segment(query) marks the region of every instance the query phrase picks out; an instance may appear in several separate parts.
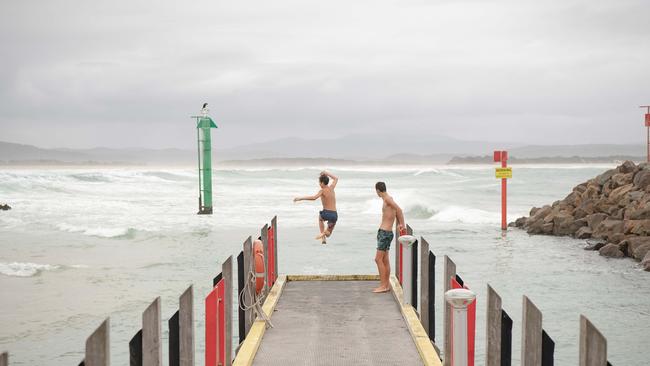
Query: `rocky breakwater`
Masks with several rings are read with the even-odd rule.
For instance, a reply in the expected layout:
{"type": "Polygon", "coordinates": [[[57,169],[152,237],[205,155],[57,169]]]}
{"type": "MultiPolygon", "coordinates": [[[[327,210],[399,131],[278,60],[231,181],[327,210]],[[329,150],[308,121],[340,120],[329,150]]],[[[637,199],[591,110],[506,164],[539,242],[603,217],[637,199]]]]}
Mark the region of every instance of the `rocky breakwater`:
{"type": "Polygon", "coordinates": [[[573,188],[572,192],[564,199],[539,208],[532,208],[529,217],[520,218],[510,225],[526,230],[530,234],[540,234],[562,236],[570,236],[580,239],[596,239],[584,249],[599,250],[600,255],[617,258],[630,257],[638,260],[646,271],[650,271],[650,163],[644,163],[637,165],[630,161],[625,163],[573,188]]]}

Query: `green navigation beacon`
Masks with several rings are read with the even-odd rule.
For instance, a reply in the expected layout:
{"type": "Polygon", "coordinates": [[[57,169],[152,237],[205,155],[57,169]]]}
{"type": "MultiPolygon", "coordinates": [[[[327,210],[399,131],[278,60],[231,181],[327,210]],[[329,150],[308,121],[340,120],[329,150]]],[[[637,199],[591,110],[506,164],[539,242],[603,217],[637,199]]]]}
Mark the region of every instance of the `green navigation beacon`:
{"type": "Polygon", "coordinates": [[[217,128],[215,122],[208,116],[209,110],[204,102],[200,116],[193,116],[190,118],[195,118],[197,123],[198,166],[199,168],[199,209],[198,214],[213,214],[212,189],[212,159],[211,136],[211,128],[217,128]]]}

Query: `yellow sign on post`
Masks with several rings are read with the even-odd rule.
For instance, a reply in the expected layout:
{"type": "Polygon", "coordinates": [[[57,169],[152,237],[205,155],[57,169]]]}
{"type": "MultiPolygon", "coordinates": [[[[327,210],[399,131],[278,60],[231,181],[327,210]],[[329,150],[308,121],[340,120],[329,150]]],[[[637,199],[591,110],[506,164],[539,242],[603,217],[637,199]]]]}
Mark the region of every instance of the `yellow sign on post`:
{"type": "Polygon", "coordinates": [[[500,179],[504,179],[504,178],[508,179],[512,178],[512,168],[510,167],[506,167],[508,168],[495,168],[495,174],[496,178],[500,179]]]}

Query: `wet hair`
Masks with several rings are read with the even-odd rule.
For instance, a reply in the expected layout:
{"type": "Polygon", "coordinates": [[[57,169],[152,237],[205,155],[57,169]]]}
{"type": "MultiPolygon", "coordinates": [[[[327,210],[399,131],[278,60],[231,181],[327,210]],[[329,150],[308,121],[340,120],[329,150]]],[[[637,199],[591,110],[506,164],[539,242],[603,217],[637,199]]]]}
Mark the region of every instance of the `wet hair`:
{"type": "Polygon", "coordinates": [[[319,178],[319,182],[325,185],[328,185],[329,183],[329,177],[326,175],[321,175],[319,178]]]}
{"type": "Polygon", "coordinates": [[[376,190],[380,192],[386,192],[386,184],[383,182],[377,182],[375,185],[376,190]]]}

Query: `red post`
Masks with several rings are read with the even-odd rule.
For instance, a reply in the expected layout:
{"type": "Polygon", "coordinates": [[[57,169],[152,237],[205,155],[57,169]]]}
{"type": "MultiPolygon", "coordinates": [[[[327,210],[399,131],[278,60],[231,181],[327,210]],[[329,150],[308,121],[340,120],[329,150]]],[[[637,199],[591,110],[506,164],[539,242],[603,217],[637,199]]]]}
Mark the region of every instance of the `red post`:
{"type": "MultiPolygon", "coordinates": [[[[501,189],[502,193],[501,202],[501,229],[505,231],[507,228],[507,178],[501,178],[501,189]]],[[[507,168],[508,155],[507,151],[494,151],[494,162],[501,162],[501,168],[507,168]]]]}
{"type": "Polygon", "coordinates": [[[272,287],[274,285],[276,277],[275,268],[275,260],[274,253],[275,255],[274,246],[275,246],[274,239],[274,235],[273,226],[268,227],[268,254],[267,252],[268,258],[268,279],[269,287],[272,287]]]}
{"type": "Polygon", "coordinates": [[[647,162],[650,162],[650,106],[640,106],[640,108],[644,108],[648,109],[645,115],[645,125],[647,129],[647,162]]]}
{"type": "MultiPolygon", "coordinates": [[[[475,360],[475,344],[476,322],[476,299],[467,307],[467,336],[468,366],[474,366],[475,360]]],[[[470,289],[465,285],[461,286],[459,282],[455,278],[451,278],[451,289],[461,289],[459,288],[470,289]]],[[[453,317],[452,322],[453,324],[453,317]]]]}
{"type": "MultiPolygon", "coordinates": [[[[502,185],[502,208],[501,229],[503,230],[507,230],[507,179],[502,177],[501,187],[502,185]]],[[[507,152],[503,150],[502,154],[502,158],[501,162],[502,164],[502,168],[507,168],[507,152]]]]}
{"type": "MultiPolygon", "coordinates": [[[[401,243],[397,240],[398,251],[399,255],[398,254],[399,264],[398,272],[397,274],[400,285],[402,285],[403,267],[403,248],[401,243]]],[[[402,228],[404,229],[399,230],[399,236],[406,235],[407,233],[406,228],[402,228]]]]}
{"type": "Polygon", "coordinates": [[[225,286],[223,280],[219,280],[217,284],[205,299],[205,366],[220,366],[225,365],[225,306],[224,302],[225,286]]]}

